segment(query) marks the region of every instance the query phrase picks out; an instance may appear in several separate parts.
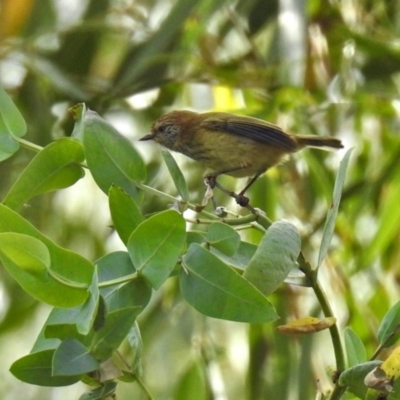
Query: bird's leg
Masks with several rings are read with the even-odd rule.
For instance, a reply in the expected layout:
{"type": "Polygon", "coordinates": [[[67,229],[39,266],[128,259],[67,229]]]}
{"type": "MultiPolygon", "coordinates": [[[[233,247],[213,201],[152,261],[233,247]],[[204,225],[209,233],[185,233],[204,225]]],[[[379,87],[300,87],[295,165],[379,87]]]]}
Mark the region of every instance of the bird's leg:
{"type": "Polygon", "coordinates": [[[249,198],[245,196],[244,195],[244,194],[257,179],[260,175],[261,174],[256,174],[255,176],[251,178],[242,191],[238,194],[237,195],[236,202],[240,205],[244,207],[245,206],[249,203],[249,198]]]}
{"type": "MultiPolygon", "coordinates": [[[[243,195],[246,191],[254,182],[258,178],[259,174],[255,175],[249,182],[243,190],[238,194],[232,191],[226,189],[218,183],[216,179],[219,175],[224,174],[242,169],[244,167],[238,167],[227,170],[220,171],[208,174],[205,178],[206,185],[212,188],[217,187],[217,188],[231,197],[233,197],[238,205],[244,207],[248,206],[249,202],[249,198],[243,195]]],[[[213,199],[214,204],[215,206],[215,202],[213,199]]]]}

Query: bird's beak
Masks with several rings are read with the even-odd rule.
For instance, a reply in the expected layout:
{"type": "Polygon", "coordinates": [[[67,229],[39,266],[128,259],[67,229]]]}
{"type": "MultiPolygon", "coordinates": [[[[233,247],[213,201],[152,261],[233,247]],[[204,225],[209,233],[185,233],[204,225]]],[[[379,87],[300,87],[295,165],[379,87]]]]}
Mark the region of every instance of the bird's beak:
{"type": "Polygon", "coordinates": [[[154,135],[150,134],[148,134],[139,139],[139,141],[145,141],[154,139],[154,135]]]}

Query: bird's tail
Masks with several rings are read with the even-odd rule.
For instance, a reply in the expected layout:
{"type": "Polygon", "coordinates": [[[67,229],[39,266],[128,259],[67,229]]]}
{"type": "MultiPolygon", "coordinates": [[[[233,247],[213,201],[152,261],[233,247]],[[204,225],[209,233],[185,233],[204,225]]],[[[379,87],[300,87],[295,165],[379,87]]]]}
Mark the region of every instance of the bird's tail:
{"type": "Polygon", "coordinates": [[[341,141],[338,139],[330,137],[324,137],[308,135],[300,135],[295,137],[299,147],[300,148],[306,147],[329,148],[339,149],[344,147],[341,141]]]}

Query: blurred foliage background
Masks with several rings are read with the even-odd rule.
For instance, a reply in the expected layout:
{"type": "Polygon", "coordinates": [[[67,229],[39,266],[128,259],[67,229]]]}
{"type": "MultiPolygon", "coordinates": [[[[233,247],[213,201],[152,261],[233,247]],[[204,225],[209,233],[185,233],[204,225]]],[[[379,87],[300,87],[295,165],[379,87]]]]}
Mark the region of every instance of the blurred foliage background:
{"type": "MultiPolygon", "coordinates": [[[[73,122],[67,108],[82,101],[113,123],[118,130],[130,137],[149,165],[149,186],[177,195],[155,145],[135,142],[148,131],[153,120],[171,109],[220,110],[258,117],[281,125],[288,132],[340,136],[347,148],[354,147],[331,253],[323,268],[323,283],[341,327],[348,326],[358,332],[371,356],[376,346],[376,329],[383,315],[399,297],[400,267],[400,138],[399,133],[400,95],[400,0],[382,0],[189,0],[0,0],[0,82],[11,95],[29,124],[27,139],[41,145],[71,133],[73,122]]],[[[275,332],[275,325],[249,326],[204,318],[180,300],[176,282],[170,279],[139,319],[144,345],[143,365],[145,381],[156,399],[205,399],[207,386],[215,399],[255,399],[268,398],[298,400],[314,398],[318,379],[324,391],[330,384],[325,370],[334,364],[328,333],[292,339],[275,332]]],[[[250,191],[251,204],[266,211],[271,219],[285,218],[295,223],[303,235],[303,248],[311,264],[315,264],[325,215],[330,203],[335,173],[342,154],[307,150],[260,178],[250,191]]],[[[23,215],[62,246],[75,250],[92,260],[122,245],[110,227],[107,199],[87,176],[72,188],[34,199],[24,208],[23,215]]],[[[0,369],[0,398],[39,399],[78,398],[83,389],[79,384],[69,388],[40,388],[18,382],[7,370],[13,361],[29,352],[49,309],[30,298],[1,268],[0,273],[0,351],[3,357],[0,369]]],[[[272,299],[284,323],[287,319],[320,313],[310,291],[284,285],[272,299]]],[[[0,165],[0,193],[3,197],[33,154],[25,149],[0,165]]],[[[175,156],[182,167],[194,200],[200,201],[204,190],[201,168],[184,157],[175,156]]],[[[120,384],[118,400],[142,398],[143,394],[134,384],[120,384]]],[[[157,198],[146,197],[141,208],[147,213],[170,207],[157,198]]],[[[242,213],[226,196],[218,196],[218,202],[242,213]]],[[[247,241],[256,242],[261,234],[248,231],[242,233],[247,241]]],[[[226,177],[222,183],[232,188],[245,182],[226,177]]]]}

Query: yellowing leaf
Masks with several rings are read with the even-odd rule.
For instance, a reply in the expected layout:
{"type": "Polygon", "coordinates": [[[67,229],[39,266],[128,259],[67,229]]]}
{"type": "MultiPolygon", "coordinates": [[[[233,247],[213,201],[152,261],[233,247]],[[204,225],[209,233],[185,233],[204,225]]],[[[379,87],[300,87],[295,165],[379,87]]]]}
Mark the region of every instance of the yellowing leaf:
{"type": "Polygon", "coordinates": [[[397,346],[390,355],[383,363],[380,368],[385,372],[389,379],[395,379],[399,378],[400,374],[400,346],[397,346]]]}
{"type": "Polygon", "coordinates": [[[336,323],[336,318],[332,317],[325,318],[321,320],[317,318],[308,316],[309,317],[304,317],[291,322],[289,324],[278,326],[276,329],[280,332],[288,334],[306,334],[318,332],[329,328],[336,323]]]}

